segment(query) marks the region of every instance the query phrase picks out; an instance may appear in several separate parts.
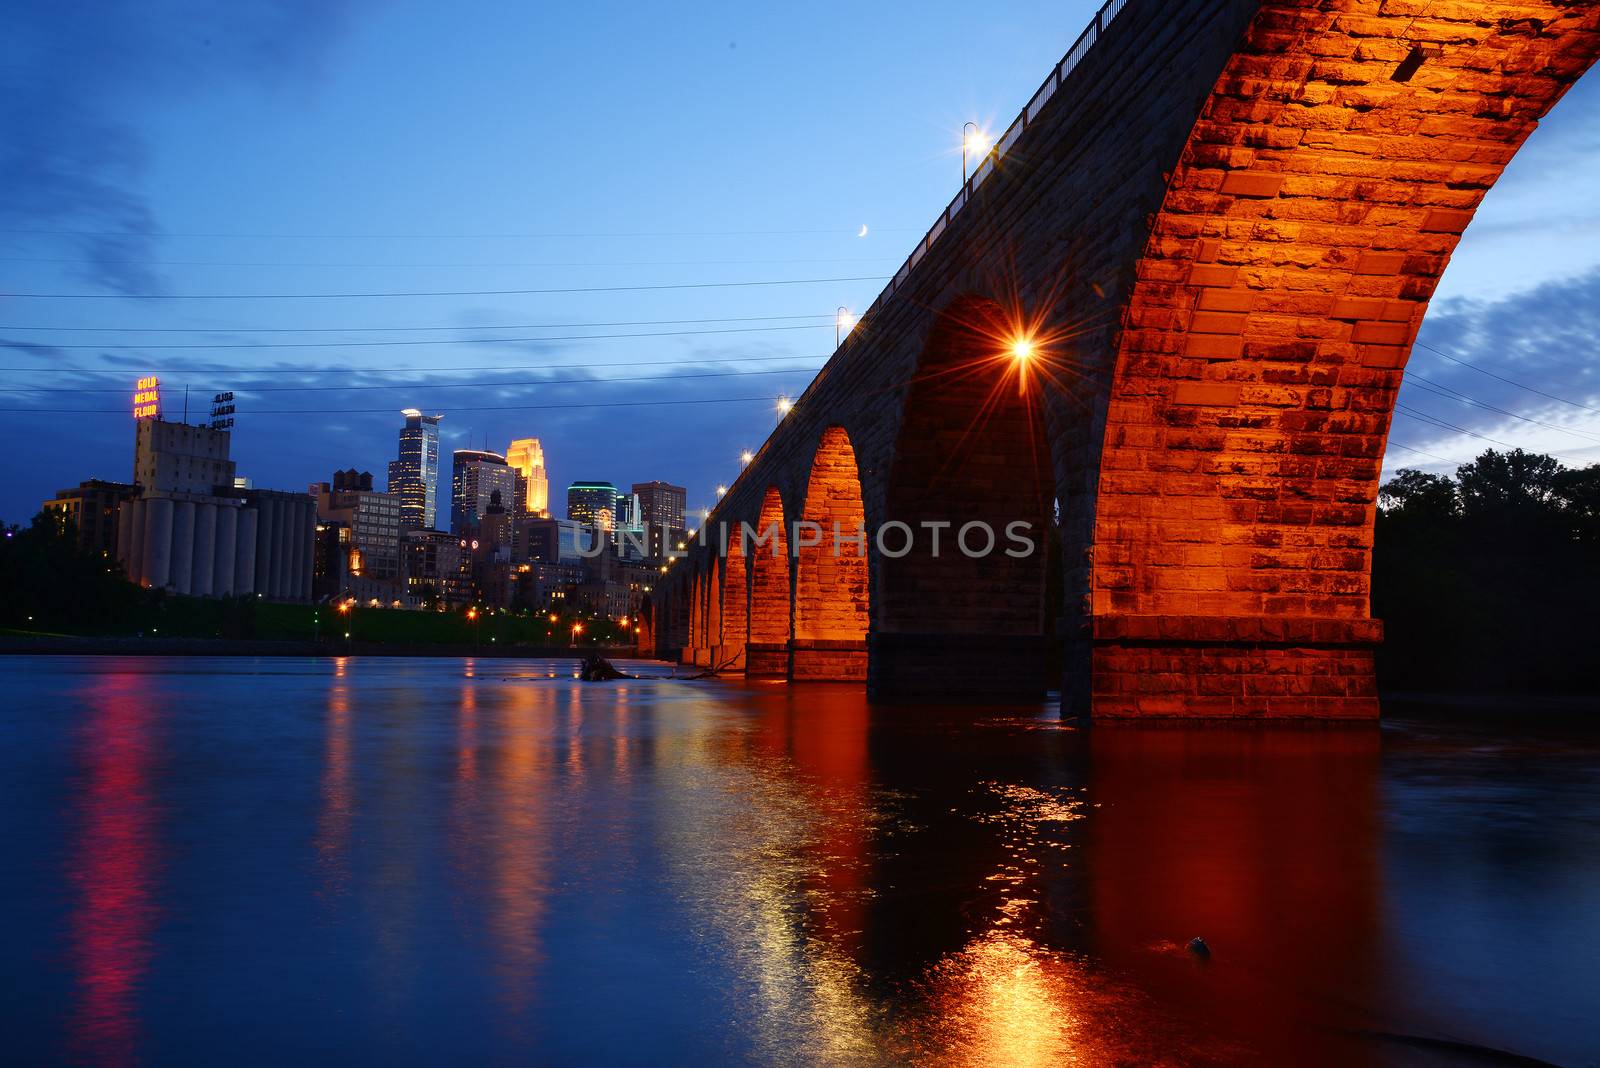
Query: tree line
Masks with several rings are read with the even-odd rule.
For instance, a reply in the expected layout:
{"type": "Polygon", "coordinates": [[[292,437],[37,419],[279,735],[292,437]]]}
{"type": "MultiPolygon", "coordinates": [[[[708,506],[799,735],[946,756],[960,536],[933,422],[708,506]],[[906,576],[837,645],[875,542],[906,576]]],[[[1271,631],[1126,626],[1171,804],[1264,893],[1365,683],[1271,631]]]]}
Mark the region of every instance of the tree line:
{"type": "Polygon", "coordinates": [[[1385,621],[1386,639],[1378,658],[1380,684],[1398,689],[1595,692],[1600,689],[1600,480],[1600,464],[1570,469],[1550,456],[1518,451],[1487,451],[1448,477],[1405,468],[1381,486],[1376,523],[1372,587],[1373,615],[1385,621]]]}

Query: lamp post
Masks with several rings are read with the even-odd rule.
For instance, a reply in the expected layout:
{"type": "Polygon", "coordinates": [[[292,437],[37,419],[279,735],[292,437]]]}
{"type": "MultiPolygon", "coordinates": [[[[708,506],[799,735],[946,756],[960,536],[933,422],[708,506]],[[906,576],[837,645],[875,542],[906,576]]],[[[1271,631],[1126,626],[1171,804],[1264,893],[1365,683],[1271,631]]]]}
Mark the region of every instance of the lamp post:
{"type": "Polygon", "coordinates": [[[477,655],[479,646],[479,629],[478,618],[479,614],[476,606],[470,606],[467,612],[467,618],[473,624],[474,642],[474,655],[477,655]]]}
{"type": "Polygon", "coordinates": [[[965,189],[969,175],[969,151],[980,156],[988,150],[988,140],[976,122],[968,121],[963,125],[962,144],[962,184],[965,189]],[[971,135],[967,134],[970,127],[971,135]]]}
{"type": "Polygon", "coordinates": [[[846,335],[855,326],[855,321],[847,307],[841,306],[837,309],[836,318],[836,350],[842,342],[842,336],[846,335]]]}

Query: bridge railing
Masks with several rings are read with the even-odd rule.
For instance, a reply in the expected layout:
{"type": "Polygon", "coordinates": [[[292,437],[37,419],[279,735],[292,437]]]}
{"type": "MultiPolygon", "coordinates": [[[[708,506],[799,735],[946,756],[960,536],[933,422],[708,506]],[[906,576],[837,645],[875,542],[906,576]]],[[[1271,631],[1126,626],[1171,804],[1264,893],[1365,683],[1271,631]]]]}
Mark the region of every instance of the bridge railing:
{"type": "Polygon", "coordinates": [[[973,193],[993,172],[1030,124],[1037,120],[1044,107],[1066,78],[1092,49],[1111,23],[1127,4],[1128,0],[1106,0],[1094,19],[1084,30],[1017,117],[971,174],[960,190],[912,251],[905,262],[862,317],[868,319],[907,282],[911,273],[970,199],[973,193]]]}

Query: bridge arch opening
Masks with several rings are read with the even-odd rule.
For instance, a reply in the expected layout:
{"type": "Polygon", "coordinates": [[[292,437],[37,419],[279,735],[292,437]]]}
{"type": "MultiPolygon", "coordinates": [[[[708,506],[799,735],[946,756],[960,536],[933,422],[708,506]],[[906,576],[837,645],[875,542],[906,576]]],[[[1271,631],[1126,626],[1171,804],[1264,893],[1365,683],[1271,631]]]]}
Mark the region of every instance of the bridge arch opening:
{"type": "Polygon", "coordinates": [[[696,568],[688,584],[689,603],[689,633],[688,648],[685,658],[691,664],[701,665],[705,664],[705,579],[703,573],[696,568]]]}
{"type": "Polygon", "coordinates": [[[795,544],[795,594],[792,678],[819,680],[863,680],[866,676],[870,592],[864,509],[856,455],[847,432],[839,425],[824,429],[812,461],[802,513],[802,525],[795,544]]]}
{"type": "Polygon", "coordinates": [[[1479,205],[1539,121],[1600,53],[1600,11],[1594,5],[1532,0],[1514,13],[1486,0],[1439,5],[1422,19],[1407,5],[1386,5],[1357,19],[1326,6],[1263,0],[1188,135],[1136,271],[1111,376],[1095,508],[1090,588],[1091,628],[1079,649],[1088,691],[1073,695],[1098,716],[1273,716],[1367,718],[1379,713],[1372,652],[1383,634],[1369,607],[1377,490],[1399,389],[1424,315],[1445,267],[1479,205]]]}
{"type": "Polygon", "coordinates": [[[871,637],[869,688],[875,699],[927,697],[1004,702],[1036,700],[1048,690],[1047,558],[1053,533],[1051,506],[1055,488],[1037,375],[1030,375],[1026,361],[1039,354],[1017,351],[1026,326],[994,300],[969,295],[952,302],[935,320],[908,391],[887,485],[885,529],[878,534],[877,625],[871,637]]]}
{"type": "Polygon", "coordinates": [[[754,538],[746,545],[751,576],[749,616],[749,638],[746,648],[746,675],[761,677],[787,677],[789,669],[789,640],[791,636],[791,583],[790,550],[781,495],[776,487],[768,487],[755,526],[754,538]]]}
{"type": "Polygon", "coordinates": [[[746,551],[742,539],[736,536],[736,532],[730,531],[724,556],[721,562],[721,607],[722,643],[717,657],[720,669],[734,671],[745,668],[746,644],[748,640],[749,582],[746,551]]]}
{"type": "Polygon", "coordinates": [[[708,666],[715,667],[719,666],[719,650],[723,640],[722,633],[723,628],[722,613],[723,590],[722,586],[723,575],[719,560],[713,555],[708,562],[706,575],[707,657],[708,666]]]}

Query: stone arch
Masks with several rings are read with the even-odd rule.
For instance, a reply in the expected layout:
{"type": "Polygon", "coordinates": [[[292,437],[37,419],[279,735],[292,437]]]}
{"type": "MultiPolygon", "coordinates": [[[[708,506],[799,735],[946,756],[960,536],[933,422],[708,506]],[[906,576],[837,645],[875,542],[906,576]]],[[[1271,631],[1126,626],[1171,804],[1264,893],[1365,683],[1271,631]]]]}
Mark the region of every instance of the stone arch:
{"type": "Polygon", "coordinates": [[[742,541],[730,530],[725,552],[721,562],[722,576],[722,601],[721,606],[722,632],[722,645],[718,660],[724,670],[738,671],[745,667],[745,647],[748,640],[749,582],[746,551],[742,541]]]}
{"type": "Polygon", "coordinates": [[[970,295],[954,300],[935,320],[907,393],[887,486],[885,528],[876,533],[877,580],[873,595],[876,623],[871,639],[869,686],[875,697],[925,696],[1002,701],[1037,699],[1046,692],[1046,562],[1054,484],[1037,375],[1022,370],[1010,347],[1024,331],[997,301],[970,295]],[[994,532],[994,549],[974,558],[961,551],[957,535],[970,524],[976,524],[966,544],[978,553],[988,545],[983,529],[994,532]],[[1024,523],[1030,550],[1008,541],[1007,528],[1024,523]],[[901,556],[905,535],[897,523],[910,528],[911,548],[901,556]]]}
{"type": "Polygon", "coordinates": [[[1126,311],[1107,402],[1089,581],[1092,630],[1083,643],[1076,701],[1093,700],[1095,715],[1266,715],[1371,717],[1378,711],[1371,655],[1382,626],[1370,617],[1370,568],[1376,496],[1396,396],[1427,302],[1477,206],[1540,119],[1600,53],[1600,7],[1550,0],[1507,5],[1473,0],[1446,4],[1384,3],[1354,14],[1337,5],[1265,0],[1205,103],[1178,162],[1153,225],[1126,311]]]}
{"type": "Polygon", "coordinates": [[[846,429],[836,425],[824,429],[813,456],[802,513],[802,524],[795,537],[794,636],[792,646],[792,677],[796,679],[864,680],[867,666],[866,641],[869,623],[869,572],[860,477],[855,452],[846,429]]]}
{"type": "Polygon", "coordinates": [[[713,552],[707,562],[706,579],[706,628],[707,632],[706,645],[708,651],[707,660],[709,666],[716,667],[718,659],[717,649],[722,645],[722,571],[717,556],[713,552]]]}
{"type": "Polygon", "coordinates": [[[748,676],[786,677],[788,673],[788,644],[791,633],[791,581],[789,544],[782,498],[776,487],[769,487],[765,493],[755,527],[756,539],[746,545],[751,577],[749,612],[749,635],[746,660],[748,676]]]}

